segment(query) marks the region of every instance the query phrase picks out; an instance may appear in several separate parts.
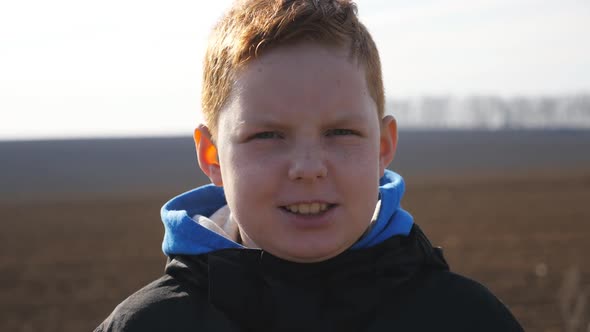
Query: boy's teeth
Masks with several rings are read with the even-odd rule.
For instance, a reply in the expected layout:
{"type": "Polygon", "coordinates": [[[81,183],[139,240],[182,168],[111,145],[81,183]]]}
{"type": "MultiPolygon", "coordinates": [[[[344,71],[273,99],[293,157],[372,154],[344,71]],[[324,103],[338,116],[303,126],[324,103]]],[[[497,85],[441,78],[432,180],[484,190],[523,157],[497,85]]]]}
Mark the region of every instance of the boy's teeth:
{"type": "Polygon", "coordinates": [[[318,203],[312,203],[310,206],[309,211],[310,213],[315,214],[319,212],[320,210],[320,204],[318,203]]]}
{"type": "Polygon", "coordinates": [[[300,204],[298,207],[298,209],[299,213],[304,214],[309,214],[309,213],[311,209],[309,204],[300,204]]]}
{"type": "Polygon", "coordinates": [[[286,207],[290,212],[302,214],[315,214],[326,211],[328,207],[329,206],[325,203],[321,203],[313,202],[315,203],[303,204],[305,203],[299,204],[295,204],[287,206],[286,207]]]}

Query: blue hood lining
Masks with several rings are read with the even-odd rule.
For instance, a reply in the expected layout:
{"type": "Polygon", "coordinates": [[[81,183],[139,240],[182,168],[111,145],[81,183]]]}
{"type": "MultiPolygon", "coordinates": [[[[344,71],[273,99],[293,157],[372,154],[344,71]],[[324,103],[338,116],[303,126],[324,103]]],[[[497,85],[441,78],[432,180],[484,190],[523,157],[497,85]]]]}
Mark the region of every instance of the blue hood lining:
{"type": "MultiPolygon", "coordinates": [[[[200,225],[191,218],[191,216],[200,215],[208,217],[227,204],[223,188],[209,184],[176,196],[164,205],[161,210],[161,217],[165,227],[165,232],[162,249],[166,255],[179,254],[197,255],[221,249],[238,248],[244,248],[243,246],[220,235],[200,225]]],[[[384,175],[380,180],[379,193],[380,191],[381,206],[377,219],[367,234],[350,248],[354,250],[373,246],[395,235],[408,235],[413,225],[413,217],[399,206],[406,186],[401,176],[391,170],[386,170],[384,175]]]]}

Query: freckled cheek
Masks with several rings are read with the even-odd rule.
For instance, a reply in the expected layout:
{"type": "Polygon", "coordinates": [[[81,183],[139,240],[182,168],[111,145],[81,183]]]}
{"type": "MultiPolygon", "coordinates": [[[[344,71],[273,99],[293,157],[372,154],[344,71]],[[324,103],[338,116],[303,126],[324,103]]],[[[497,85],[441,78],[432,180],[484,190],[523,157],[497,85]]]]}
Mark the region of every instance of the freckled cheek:
{"type": "Polygon", "coordinates": [[[366,169],[371,172],[373,163],[376,167],[378,160],[378,151],[371,146],[363,145],[355,145],[353,146],[343,146],[331,149],[330,149],[328,154],[329,158],[336,167],[348,167],[358,169],[366,169]]]}
{"type": "Polygon", "coordinates": [[[278,172],[284,163],[285,157],[286,156],[274,153],[265,153],[260,151],[244,150],[236,150],[228,154],[227,162],[230,166],[229,167],[236,176],[243,177],[247,177],[253,179],[258,179],[262,177],[266,178],[270,177],[278,172]]]}
{"type": "Polygon", "coordinates": [[[239,153],[229,156],[225,161],[226,165],[222,166],[224,184],[228,201],[232,200],[233,206],[243,216],[244,213],[248,214],[252,207],[256,207],[257,213],[262,213],[260,208],[269,204],[276,196],[279,181],[276,170],[270,165],[264,163],[250,155],[239,153]]]}
{"type": "Polygon", "coordinates": [[[378,153],[377,149],[369,145],[365,145],[352,148],[333,151],[330,164],[333,176],[337,179],[336,183],[340,191],[345,192],[356,200],[361,198],[371,197],[373,192],[378,186],[379,175],[378,158],[378,153]],[[355,188],[352,192],[349,188],[355,188]]]}

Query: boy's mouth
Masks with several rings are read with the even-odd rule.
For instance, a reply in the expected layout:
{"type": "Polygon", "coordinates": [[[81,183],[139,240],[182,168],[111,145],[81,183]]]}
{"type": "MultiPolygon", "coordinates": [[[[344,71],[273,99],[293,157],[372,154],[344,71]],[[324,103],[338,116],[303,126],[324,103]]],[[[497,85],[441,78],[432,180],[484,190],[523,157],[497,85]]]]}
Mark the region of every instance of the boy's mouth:
{"type": "Polygon", "coordinates": [[[286,211],[290,213],[302,215],[317,215],[321,214],[337,205],[335,204],[324,203],[316,202],[311,203],[302,203],[292,204],[285,206],[280,207],[286,211]]]}

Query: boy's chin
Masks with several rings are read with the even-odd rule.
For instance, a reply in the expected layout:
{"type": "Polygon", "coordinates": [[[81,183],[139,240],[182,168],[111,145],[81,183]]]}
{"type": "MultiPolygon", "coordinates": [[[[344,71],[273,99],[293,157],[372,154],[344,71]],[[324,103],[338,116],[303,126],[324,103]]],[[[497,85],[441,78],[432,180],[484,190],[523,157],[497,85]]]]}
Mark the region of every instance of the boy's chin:
{"type": "Polygon", "coordinates": [[[339,255],[353,245],[347,243],[345,244],[331,246],[317,247],[313,248],[305,245],[300,245],[294,248],[278,248],[274,250],[266,250],[271,254],[281,259],[296,263],[317,263],[331,259],[339,255]]]}

